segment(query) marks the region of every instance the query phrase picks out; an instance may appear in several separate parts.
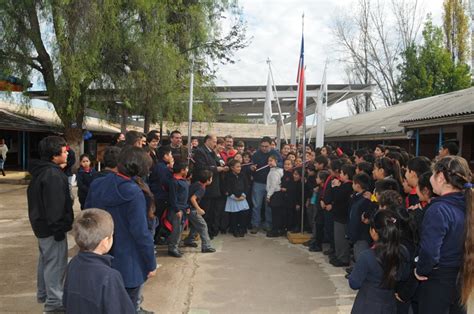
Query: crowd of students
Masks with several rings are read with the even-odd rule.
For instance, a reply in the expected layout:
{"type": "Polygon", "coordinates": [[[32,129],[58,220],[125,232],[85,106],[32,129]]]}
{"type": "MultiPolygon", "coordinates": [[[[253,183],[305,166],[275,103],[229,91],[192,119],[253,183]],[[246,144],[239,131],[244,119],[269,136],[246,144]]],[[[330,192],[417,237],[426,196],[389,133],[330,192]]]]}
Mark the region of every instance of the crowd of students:
{"type": "Polygon", "coordinates": [[[378,145],[373,151],[366,149],[347,152],[327,146],[316,148],[285,144],[278,151],[275,141],[268,137],[262,138],[256,151],[245,146],[244,142],[234,143],[232,136],[220,138],[207,134],[200,146],[197,139],[192,139],[191,152],[183,145],[181,133],[177,131],[170,133],[170,145],[160,145],[160,132],[152,131],[147,134],[131,131],[117,136],[104,153],[101,171],[95,171],[90,156],[80,155],[77,174],[78,196],[82,211],[73,224],[72,201],[67,177],[62,168],[68,164],[68,147],[61,137],[48,137],[39,142],[40,160],[31,162],[32,180],[28,189],[29,217],[39,244],[38,283],[38,301],[45,304],[45,311],[65,311],[75,313],[129,312],[150,313],[141,307],[143,285],[156,271],[156,245],[166,245],[170,256],[182,258],[181,246],[197,248],[196,235],[201,238],[201,253],[215,253],[211,240],[220,234],[230,233],[238,238],[264,230],[267,237],[285,236],[289,232],[308,231],[313,235],[306,245],[311,252],[323,252],[323,242],[330,246],[324,253],[334,267],[346,267],[349,285],[358,292],[352,311],[358,313],[463,313],[474,284],[474,256],[472,174],[466,161],[458,156],[455,142],[446,142],[435,160],[411,156],[398,147],[378,145]],[[67,242],[64,235],[71,229],[81,252],[70,262],[64,287],[63,281],[67,263],[67,242]],[[187,225],[189,235],[181,242],[183,230],[187,225]],[[89,278],[77,275],[81,271],[90,271],[89,278]],[[97,273],[94,267],[114,269],[97,273]],[[103,302],[104,298],[112,298],[118,302],[103,302]],[[107,292],[99,291],[100,285],[106,285],[107,292]],[[118,296],[129,295],[126,300],[118,296]]]}

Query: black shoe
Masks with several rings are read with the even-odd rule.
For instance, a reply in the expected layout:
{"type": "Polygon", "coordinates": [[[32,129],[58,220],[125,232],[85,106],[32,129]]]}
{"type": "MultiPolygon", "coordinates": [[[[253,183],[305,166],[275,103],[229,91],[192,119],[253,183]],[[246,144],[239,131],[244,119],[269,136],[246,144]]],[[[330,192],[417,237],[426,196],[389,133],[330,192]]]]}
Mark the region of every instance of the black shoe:
{"type": "Polygon", "coordinates": [[[154,313],[153,311],[149,311],[144,309],[140,307],[138,311],[137,310],[137,314],[154,314],[154,313]]]}
{"type": "Polygon", "coordinates": [[[322,247],[317,245],[311,245],[308,250],[311,252],[322,252],[322,247]]]}
{"type": "Polygon", "coordinates": [[[241,231],[238,235],[240,237],[244,237],[246,233],[245,231],[241,231]]]}
{"type": "Polygon", "coordinates": [[[346,277],[344,278],[349,279],[350,274],[349,273],[344,276],[346,277]]]}
{"type": "Polygon", "coordinates": [[[198,244],[194,242],[189,242],[191,243],[183,243],[184,248],[185,247],[189,247],[196,248],[198,247],[198,244]]]}
{"type": "Polygon", "coordinates": [[[272,231],[274,230],[267,232],[266,237],[273,238],[275,237],[279,237],[280,235],[278,231],[272,231]]]}
{"type": "Polygon", "coordinates": [[[353,268],[354,267],[349,267],[345,269],[346,273],[349,274],[352,272],[353,268]]]}
{"type": "Polygon", "coordinates": [[[237,238],[238,236],[239,238],[239,233],[235,231],[234,233],[233,231],[233,236],[237,238]]]}
{"type": "Polygon", "coordinates": [[[332,249],[329,249],[323,252],[324,255],[329,255],[327,256],[332,255],[336,252],[332,249]]]}
{"type": "Polygon", "coordinates": [[[311,245],[312,241],[310,240],[307,241],[302,244],[307,247],[309,247],[311,245]]]}
{"type": "Polygon", "coordinates": [[[184,255],[179,251],[177,250],[168,250],[168,255],[173,257],[180,258],[184,255]]]}
{"type": "Polygon", "coordinates": [[[334,259],[330,261],[331,265],[333,265],[335,267],[345,267],[349,266],[349,263],[343,262],[337,259],[334,259]]]}
{"type": "Polygon", "coordinates": [[[204,253],[213,253],[217,251],[214,249],[215,248],[210,247],[208,248],[203,248],[201,252],[204,253]]]}

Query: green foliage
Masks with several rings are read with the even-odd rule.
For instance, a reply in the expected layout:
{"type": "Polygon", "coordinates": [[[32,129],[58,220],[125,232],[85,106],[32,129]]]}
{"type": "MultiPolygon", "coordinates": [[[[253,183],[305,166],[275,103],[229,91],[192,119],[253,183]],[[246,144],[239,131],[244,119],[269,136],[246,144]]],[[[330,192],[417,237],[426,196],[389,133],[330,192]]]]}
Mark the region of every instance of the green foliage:
{"type": "Polygon", "coordinates": [[[444,0],[443,7],[443,29],[446,42],[446,48],[450,51],[452,60],[456,62],[464,63],[467,61],[469,54],[469,18],[467,14],[467,10],[462,0],[444,0]]]}
{"type": "Polygon", "coordinates": [[[175,0],[0,0],[0,66],[5,73],[18,76],[25,80],[30,79],[33,74],[41,74],[50,99],[66,130],[73,128],[78,130],[65,132],[73,136],[75,141],[80,141],[86,107],[101,109],[109,113],[118,113],[120,104],[133,114],[143,114],[149,122],[161,119],[180,121],[187,117],[187,105],[191,55],[195,60],[195,97],[203,100],[195,109],[196,118],[209,121],[219,109],[214,103],[211,90],[214,74],[213,69],[216,62],[232,62],[232,52],[246,45],[244,32],[245,27],[236,1],[222,0],[211,1],[175,0]],[[222,32],[221,23],[225,19],[231,22],[228,31],[222,32]]]}
{"type": "Polygon", "coordinates": [[[400,84],[400,92],[404,102],[449,92],[470,87],[470,75],[469,68],[466,64],[462,63],[455,64],[451,58],[450,52],[443,46],[443,34],[441,28],[434,26],[429,15],[423,31],[423,44],[419,46],[413,44],[406,49],[402,55],[403,61],[399,68],[401,72],[400,84]]]}

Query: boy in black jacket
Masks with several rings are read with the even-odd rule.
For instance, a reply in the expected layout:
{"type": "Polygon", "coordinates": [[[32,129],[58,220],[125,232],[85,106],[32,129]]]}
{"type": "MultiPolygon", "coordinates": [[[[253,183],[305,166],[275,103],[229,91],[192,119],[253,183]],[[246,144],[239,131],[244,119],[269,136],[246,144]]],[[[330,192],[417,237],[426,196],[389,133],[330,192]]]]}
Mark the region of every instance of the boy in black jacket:
{"type": "Polygon", "coordinates": [[[349,164],[345,164],[341,168],[340,180],[335,179],[332,183],[333,189],[333,197],[332,209],[334,220],[335,258],[330,259],[330,263],[335,267],[349,266],[350,258],[350,247],[348,239],[346,237],[346,229],[349,217],[349,211],[351,196],[353,191],[352,188],[352,181],[355,171],[355,166],[349,164]]]}
{"type": "Polygon", "coordinates": [[[73,234],[80,251],[69,263],[64,288],[63,303],[67,313],[72,314],[88,313],[92,314],[111,313],[135,313],[135,308],[125,288],[121,274],[111,267],[112,256],[107,255],[113,243],[113,237],[114,225],[112,217],[108,212],[100,209],[93,208],[82,211],[76,219],[73,226],[73,234]]]}
{"type": "Polygon", "coordinates": [[[31,160],[29,169],[32,179],[27,189],[28,208],[29,218],[34,234],[38,238],[39,252],[37,292],[37,301],[44,304],[44,311],[63,311],[62,303],[63,281],[67,263],[67,246],[66,233],[70,230],[74,219],[73,214],[72,201],[67,177],[60,168],[66,164],[68,154],[66,147],[66,142],[63,138],[56,136],[49,136],[40,141],[39,146],[40,160],[31,160]]]}

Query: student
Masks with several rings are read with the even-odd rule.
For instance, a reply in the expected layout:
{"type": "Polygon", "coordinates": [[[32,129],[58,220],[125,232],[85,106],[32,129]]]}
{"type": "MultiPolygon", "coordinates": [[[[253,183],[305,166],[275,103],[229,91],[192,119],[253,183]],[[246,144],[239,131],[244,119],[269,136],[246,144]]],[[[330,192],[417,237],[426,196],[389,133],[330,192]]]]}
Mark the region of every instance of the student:
{"type": "Polygon", "coordinates": [[[402,190],[402,183],[400,167],[398,161],[391,159],[387,157],[381,157],[376,159],[374,164],[373,177],[375,181],[390,178],[396,180],[399,186],[398,191],[401,192],[402,190]]]}
{"type": "MultiPolygon", "coordinates": [[[[266,191],[267,213],[271,214],[270,200],[273,194],[281,190],[281,179],[283,175],[283,169],[277,166],[278,161],[276,156],[272,155],[268,157],[268,165],[270,169],[267,176],[266,185],[266,191]]],[[[267,221],[271,221],[271,217],[270,219],[266,219],[267,221]]],[[[272,231],[271,227],[268,231],[272,231]]]]}
{"type": "Polygon", "coordinates": [[[355,314],[362,313],[397,313],[397,307],[394,289],[396,285],[397,281],[405,279],[408,275],[409,269],[409,265],[408,254],[406,250],[400,243],[400,233],[398,229],[396,214],[386,210],[380,210],[375,213],[370,224],[370,234],[374,244],[371,248],[361,252],[359,257],[349,277],[349,284],[352,289],[359,290],[353,305],[351,313],[355,314]]]}
{"type": "Polygon", "coordinates": [[[439,150],[437,158],[440,159],[447,156],[453,155],[457,155],[459,151],[459,147],[457,142],[453,140],[448,140],[443,143],[439,150]]]}
{"type": "Polygon", "coordinates": [[[316,186],[314,192],[313,190],[312,202],[314,202],[315,209],[314,222],[314,227],[310,245],[309,246],[309,252],[322,252],[322,245],[324,238],[324,211],[321,207],[320,202],[323,188],[324,184],[330,175],[329,171],[325,170],[319,170],[316,177],[316,186]]]}
{"type": "Polygon", "coordinates": [[[406,208],[410,208],[416,206],[419,202],[419,200],[416,191],[419,176],[424,173],[430,170],[431,166],[431,161],[427,158],[423,156],[418,156],[420,157],[415,157],[409,160],[407,164],[407,169],[405,175],[408,185],[412,188],[407,198],[406,208]]]}
{"type": "Polygon", "coordinates": [[[474,222],[474,214],[472,192],[472,175],[466,160],[457,156],[447,156],[437,161],[433,168],[433,173],[430,180],[434,191],[439,197],[434,198],[425,213],[422,225],[418,262],[415,271],[415,275],[420,282],[418,298],[419,302],[418,313],[423,314],[430,313],[467,313],[461,306],[466,306],[474,286],[474,264],[472,260],[474,244],[473,230],[474,222]]]}
{"type": "MultiPolygon", "coordinates": [[[[152,169],[149,178],[149,186],[154,196],[156,209],[156,215],[161,222],[164,218],[163,215],[165,210],[169,209],[169,186],[173,175],[172,170],[174,162],[170,146],[162,146],[158,148],[157,155],[157,162],[152,169]]],[[[164,238],[166,234],[166,230],[161,223],[156,230],[155,239],[155,244],[164,244],[165,242],[164,238]]]]}
{"type": "Polygon", "coordinates": [[[287,228],[287,205],[286,203],[288,199],[287,190],[288,182],[291,182],[293,179],[293,166],[291,160],[285,159],[283,166],[283,174],[280,180],[280,190],[274,192],[270,199],[269,204],[272,210],[272,230],[269,232],[267,232],[267,237],[278,237],[286,234],[287,228]]]}
{"type": "Polygon", "coordinates": [[[186,215],[189,214],[190,210],[188,203],[189,188],[189,184],[186,179],[188,172],[188,167],[186,163],[180,163],[182,162],[174,164],[173,169],[173,177],[170,183],[169,196],[170,209],[168,212],[167,218],[171,225],[171,233],[168,239],[168,255],[179,258],[182,257],[182,253],[178,248],[179,241],[180,241],[184,223],[186,219],[186,215]]]}
{"type": "Polygon", "coordinates": [[[392,190],[387,190],[380,193],[377,198],[378,199],[379,209],[390,210],[395,213],[396,213],[398,208],[403,207],[403,199],[399,192],[392,190]]]}
{"type": "Polygon", "coordinates": [[[301,220],[301,212],[302,202],[301,198],[302,194],[302,185],[301,181],[302,177],[302,169],[295,167],[292,174],[293,180],[287,184],[287,195],[288,199],[286,212],[289,214],[287,219],[288,223],[288,230],[295,232],[301,232],[301,225],[300,227],[301,220]]]}
{"type": "Polygon", "coordinates": [[[61,170],[61,165],[66,164],[68,155],[66,147],[66,142],[63,138],[56,136],[48,136],[40,141],[39,147],[40,160],[30,160],[29,169],[32,178],[27,190],[28,214],[32,229],[38,241],[39,253],[37,271],[37,301],[44,304],[44,312],[64,310],[62,305],[63,281],[67,263],[67,256],[68,248],[66,234],[71,229],[74,217],[69,185],[67,177],[61,170]]]}
{"type": "Polygon", "coordinates": [[[348,239],[346,237],[346,231],[349,218],[350,202],[353,191],[352,186],[352,181],[355,171],[355,166],[346,164],[341,167],[340,176],[340,180],[335,179],[332,183],[333,189],[334,187],[333,194],[334,199],[332,209],[334,220],[334,229],[335,251],[334,258],[329,259],[331,264],[336,267],[340,267],[349,266],[350,258],[350,247],[348,239]]]}
{"type": "Polygon", "coordinates": [[[226,174],[224,182],[224,189],[226,197],[225,210],[230,216],[230,228],[233,233],[234,237],[245,237],[247,223],[246,222],[247,212],[249,209],[249,205],[247,201],[245,192],[248,190],[246,178],[241,172],[241,163],[237,160],[233,159],[228,164],[231,171],[226,174]]]}
{"type": "MultiPolygon", "coordinates": [[[[314,190],[316,187],[316,170],[313,164],[311,162],[306,169],[305,192],[305,211],[306,217],[305,224],[305,228],[309,228],[312,233],[315,226],[314,226],[316,206],[311,201],[313,194],[314,190]]],[[[311,241],[312,240],[309,240],[303,244],[306,246],[309,246],[311,241]]]]}
{"type": "Polygon", "coordinates": [[[142,294],[143,285],[147,279],[155,275],[156,261],[152,236],[147,227],[147,209],[144,193],[132,178],[136,176],[142,177],[148,174],[151,164],[151,159],[141,148],[130,146],[125,146],[120,153],[118,160],[118,173],[112,173],[102,178],[98,178],[92,182],[85,204],[85,208],[102,208],[111,214],[114,221],[114,244],[110,252],[113,257],[112,268],[117,269],[121,274],[128,294],[137,310],[141,310],[142,294]]]}
{"type": "Polygon", "coordinates": [[[80,250],[78,254],[72,259],[68,266],[64,287],[63,302],[66,312],[71,314],[94,313],[100,314],[105,313],[135,313],[135,308],[125,289],[121,274],[111,267],[113,257],[107,254],[113,245],[113,238],[114,224],[111,215],[102,209],[91,208],[83,211],[76,218],[72,228],[75,241],[80,250]]]}
{"type": "Polygon", "coordinates": [[[82,154],[80,157],[80,167],[77,174],[77,178],[78,196],[80,204],[81,210],[83,210],[85,201],[86,200],[90,185],[93,180],[94,173],[96,172],[94,168],[91,167],[91,163],[90,158],[88,154],[82,154]]]}
{"type": "MultiPolygon", "coordinates": [[[[277,224],[277,230],[280,224],[281,232],[279,233],[286,233],[289,229],[289,216],[290,218],[288,202],[293,200],[293,196],[290,197],[288,193],[289,189],[290,185],[294,185],[293,176],[293,163],[290,159],[286,159],[283,165],[283,177],[281,177],[280,191],[281,191],[284,202],[283,205],[284,205],[281,213],[281,217],[277,218],[282,220],[277,224]]],[[[278,214],[278,208],[277,211],[278,214]]]]}
{"type": "Polygon", "coordinates": [[[209,237],[207,225],[202,216],[205,215],[205,211],[200,207],[199,203],[203,196],[204,196],[206,187],[212,183],[212,172],[208,170],[203,170],[200,174],[199,180],[190,185],[189,192],[189,201],[190,213],[188,218],[191,225],[189,234],[183,242],[184,246],[191,247],[197,247],[197,244],[194,242],[196,234],[199,234],[201,239],[201,249],[202,253],[211,253],[215,252],[215,249],[211,247],[211,241],[209,237]]]}
{"type": "Polygon", "coordinates": [[[352,184],[354,193],[352,197],[352,201],[349,213],[350,213],[348,225],[348,232],[349,238],[353,245],[354,255],[355,262],[357,262],[361,252],[369,248],[369,245],[372,241],[369,232],[369,226],[362,222],[361,218],[366,211],[373,206],[372,202],[364,196],[364,192],[370,191],[371,179],[365,172],[361,172],[353,177],[353,184],[352,184]]]}

